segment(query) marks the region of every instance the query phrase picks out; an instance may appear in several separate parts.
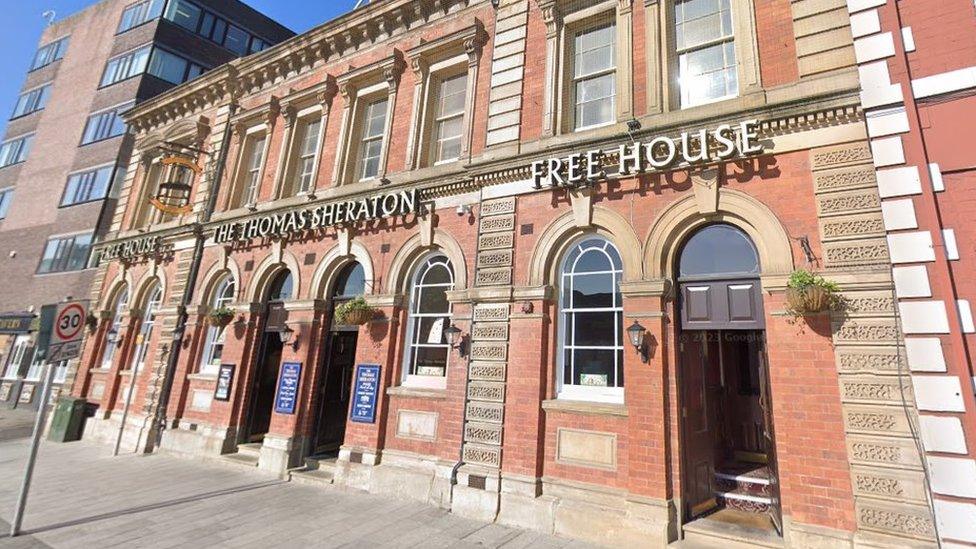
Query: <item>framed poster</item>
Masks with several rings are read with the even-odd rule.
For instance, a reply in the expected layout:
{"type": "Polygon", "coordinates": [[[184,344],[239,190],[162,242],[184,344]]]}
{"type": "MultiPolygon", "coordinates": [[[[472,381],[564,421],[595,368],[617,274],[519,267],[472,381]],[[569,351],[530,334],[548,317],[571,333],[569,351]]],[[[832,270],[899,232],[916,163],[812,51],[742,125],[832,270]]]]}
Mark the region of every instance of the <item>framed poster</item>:
{"type": "Polygon", "coordinates": [[[374,423],[380,382],[380,366],[375,364],[361,364],[357,366],[351,414],[351,421],[363,423],[374,423]]]}
{"type": "Polygon", "coordinates": [[[282,364],[278,384],[275,401],[275,412],[281,414],[294,414],[295,412],[302,367],[302,364],[297,362],[286,362],[282,364]]]}
{"type": "Polygon", "coordinates": [[[235,364],[221,364],[218,375],[217,382],[214,394],[214,399],[221,401],[228,401],[230,397],[231,388],[235,372],[236,366],[235,364]]]}

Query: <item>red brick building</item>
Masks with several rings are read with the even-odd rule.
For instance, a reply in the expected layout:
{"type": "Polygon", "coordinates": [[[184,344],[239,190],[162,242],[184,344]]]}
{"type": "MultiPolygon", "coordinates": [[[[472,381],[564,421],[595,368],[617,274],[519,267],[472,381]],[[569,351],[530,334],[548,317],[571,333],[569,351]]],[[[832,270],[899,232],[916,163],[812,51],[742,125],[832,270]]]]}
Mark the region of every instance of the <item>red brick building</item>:
{"type": "Polygon", "coordinates": [[[127,119],[137,133],[136,148],[92,293],[103,320],[88,342],[73,391],[99,404],[86,436],[114,441],[121,429],[126,448],[167,451],[271,470],[292,478],[412,498],[469,516],[615,545],[663,546],[677,539],[742,540],[775,546],[935,546],[936,536],[922,456],[913,437],[917,414],[907,373],[882,205],[862,102],[849,15],[844,3],[807,0],[572,1],[568,0],[430,1],[380,0],[262,53],[234,62],[134,109],[127,119]],[[816,272],[837,285],[838,306],[786,292],[796,270],[816,272]]]}

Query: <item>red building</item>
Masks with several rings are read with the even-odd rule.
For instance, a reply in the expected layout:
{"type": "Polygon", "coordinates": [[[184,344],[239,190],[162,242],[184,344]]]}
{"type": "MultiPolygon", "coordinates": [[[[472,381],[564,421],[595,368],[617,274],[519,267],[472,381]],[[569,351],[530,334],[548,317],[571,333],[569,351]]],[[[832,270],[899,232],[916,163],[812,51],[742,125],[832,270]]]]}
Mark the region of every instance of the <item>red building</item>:
{"type": "MultiPolygon", "coordinates": [[[[884,145],[871,147],[872,118],[865,118],[850,16],[844,2],[768,0],[598,1],[542,0],[379,0],[262,53],[229,64],[130,111],[137,144],[91,296],[102,317],[78,368],[73,391],[99,405],[86,436],[113,442],[121,431],[126,448],[164,451],[270,470],[291,478],[411,498],[461,514],[617,546],[664,546],[680,538],[797,547],[933,547],[937,539],[928,483],[936,466],[915,443],[919,414],[962,420],[926,410],[926,379],[905,369],[921,351],[911,327],[927,326],[930,304],[899,303],[891,266],[906,254],[933,250],[889,236],[884,145]]],[[[941,534],[955,543],[974,542],[962,528],[941,534]]],[[[968,363],[945,351],[959,381],[968,363]]],[[[971,411],[973,394],[968,388],[957,397],[971,411]]]]}

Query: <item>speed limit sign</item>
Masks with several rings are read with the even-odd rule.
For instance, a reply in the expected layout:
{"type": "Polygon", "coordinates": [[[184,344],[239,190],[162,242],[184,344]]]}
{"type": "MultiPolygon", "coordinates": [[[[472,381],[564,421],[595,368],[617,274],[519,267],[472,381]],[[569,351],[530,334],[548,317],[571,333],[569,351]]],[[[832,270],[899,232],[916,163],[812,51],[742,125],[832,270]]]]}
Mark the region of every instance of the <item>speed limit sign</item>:
{"type": "Polygon", "coordinates": [[[80,302],[61,303],[57,310],[52,328],[47,360],[51,363],[76,358],[80,355],[81,347],[87,314],[87,309],[84,303],[80,302]]]}

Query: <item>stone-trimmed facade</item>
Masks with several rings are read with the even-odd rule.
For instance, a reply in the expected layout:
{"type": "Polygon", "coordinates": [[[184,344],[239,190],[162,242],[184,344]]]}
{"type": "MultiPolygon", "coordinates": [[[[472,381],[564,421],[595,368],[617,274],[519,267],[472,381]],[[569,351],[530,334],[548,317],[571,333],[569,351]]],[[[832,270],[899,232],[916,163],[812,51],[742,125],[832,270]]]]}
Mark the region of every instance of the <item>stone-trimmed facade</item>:
{"type": "MultiPolygon", "coordinates": [[[[195,182],[192,213],[151,226],[135,224],[130,202],[147,180],[139,162],[131,164],[111,235],[117,242],[154,234],[165,243],[157,255],[103,262],[93,296],[105,311],[119,285],[140,290],[157,281],[166,289],[147,369],[140,372],[126,445],[154,448],[153,420],[172,345],[180,347],[160,450],[216,460],[234,460],[286,475],[312,453],[325,340],[332,324],[329,291],[342,268],[357,261],[367,275],[366,297],[379,315],[360,329],[355,362],[381,365],[375,423],[349,422],[328,483],[422,501],[457,513],[616,546],[664,546],[685,534],[676,270],[682,244],[697,230],[717,222],[732,225],[751,237],[759,255],[785,542],[790,547],[934,546],[934,532],[909,424],[917,419],[908,378],[900,368],[903,347],[877,188],[847,21],[810,12],[812,2],[734,2],[754,23],[742,42],[757,49],[755,82],[738,97],[686,110],[655,97],[671,84],[648,75],[661,74],[660,36],[669,2],[613,2],[617,22],[626,21],[633,52],[626,96],[642,129],[628,132],[628,120],[579,134],[549,131],[548,72],[550,2],[530,0],[416,2],[378,1],[272,50],[229,65],[137,109],[129,116],[142,147],[191,137],[187,120],[208,126],[206,174],[195,182]],[[647,364],[628,344],[623,351],[624,401],[592,402],[557,398],[559,264],[569,245],[588,233],[608,238],[620,250],[623,319],[643,325],[652,344],[647,364]],[[380,81],[395,103],[389,112],[381,179],[356,183],[342,177],[352,115],[326,117],[314,192],[281,198],[279,173],[290,141],[283,106],[338,82],[329,112],[353,109],[343,84],[380,81]],[[605,172],[614,173],[621,144],[755,119],[763,153],[705,166],[608,179],[586,188],[536,188],[531,162],[601,148],[605,172]],[[467,119],[471,145],[461,162],[416,166],[418,81],[426,76],[421,62],[407,70],[400,57],[421,58],[425,45],[459,34],[479,42],[465,47],[475,104],[467,119]],[[435,249],[454,267],[451,319],[466,337],[450,354],[444,385],[423,388],[405,383],[404,351],[414,265],[435,249]],[[283,304],[295,340],[284,347],[281,361],[303,363],[294,414],[274,413],[262,445],[255,451],[245,436],[263,333],[270,320],[264,300],[272,280],[286,269],[293,277],[295,294],[283,304]],[[221,225],[416,188],[422,208],[407,215],[351,222],[298,235],[216,243],[221,225]],[[218,276],[233,276],[237,293],[221,361],[237,365],[227,401],[212,399],[218,378],[197,373],[207,333],[207,307],[218,276]],[[223,208],[241,145],[227,134],[244,121],[264,123],[268,143],[256,203],[249,208],[223,208]],[[849,306],[842,312],[795,319],[786,313],[785,282],[794,268],[806,266],[838,282],[849,306]],[[837,52],[806,52],[812,27],[829,20],[837,52]],[[186,289],[188,323],[182,339],[171,337],[186,289]],[[196,243],[203,248],[194,286],[187,288],[196,243]]],[[[142,312],[135,296],[117,361],[108,370],[93,369],[110,325],[109,314],[89,341],[73,390],[101,405],[87,429],[89,437],[111,439],[117,431],[125,365],[142,312]]]]}

